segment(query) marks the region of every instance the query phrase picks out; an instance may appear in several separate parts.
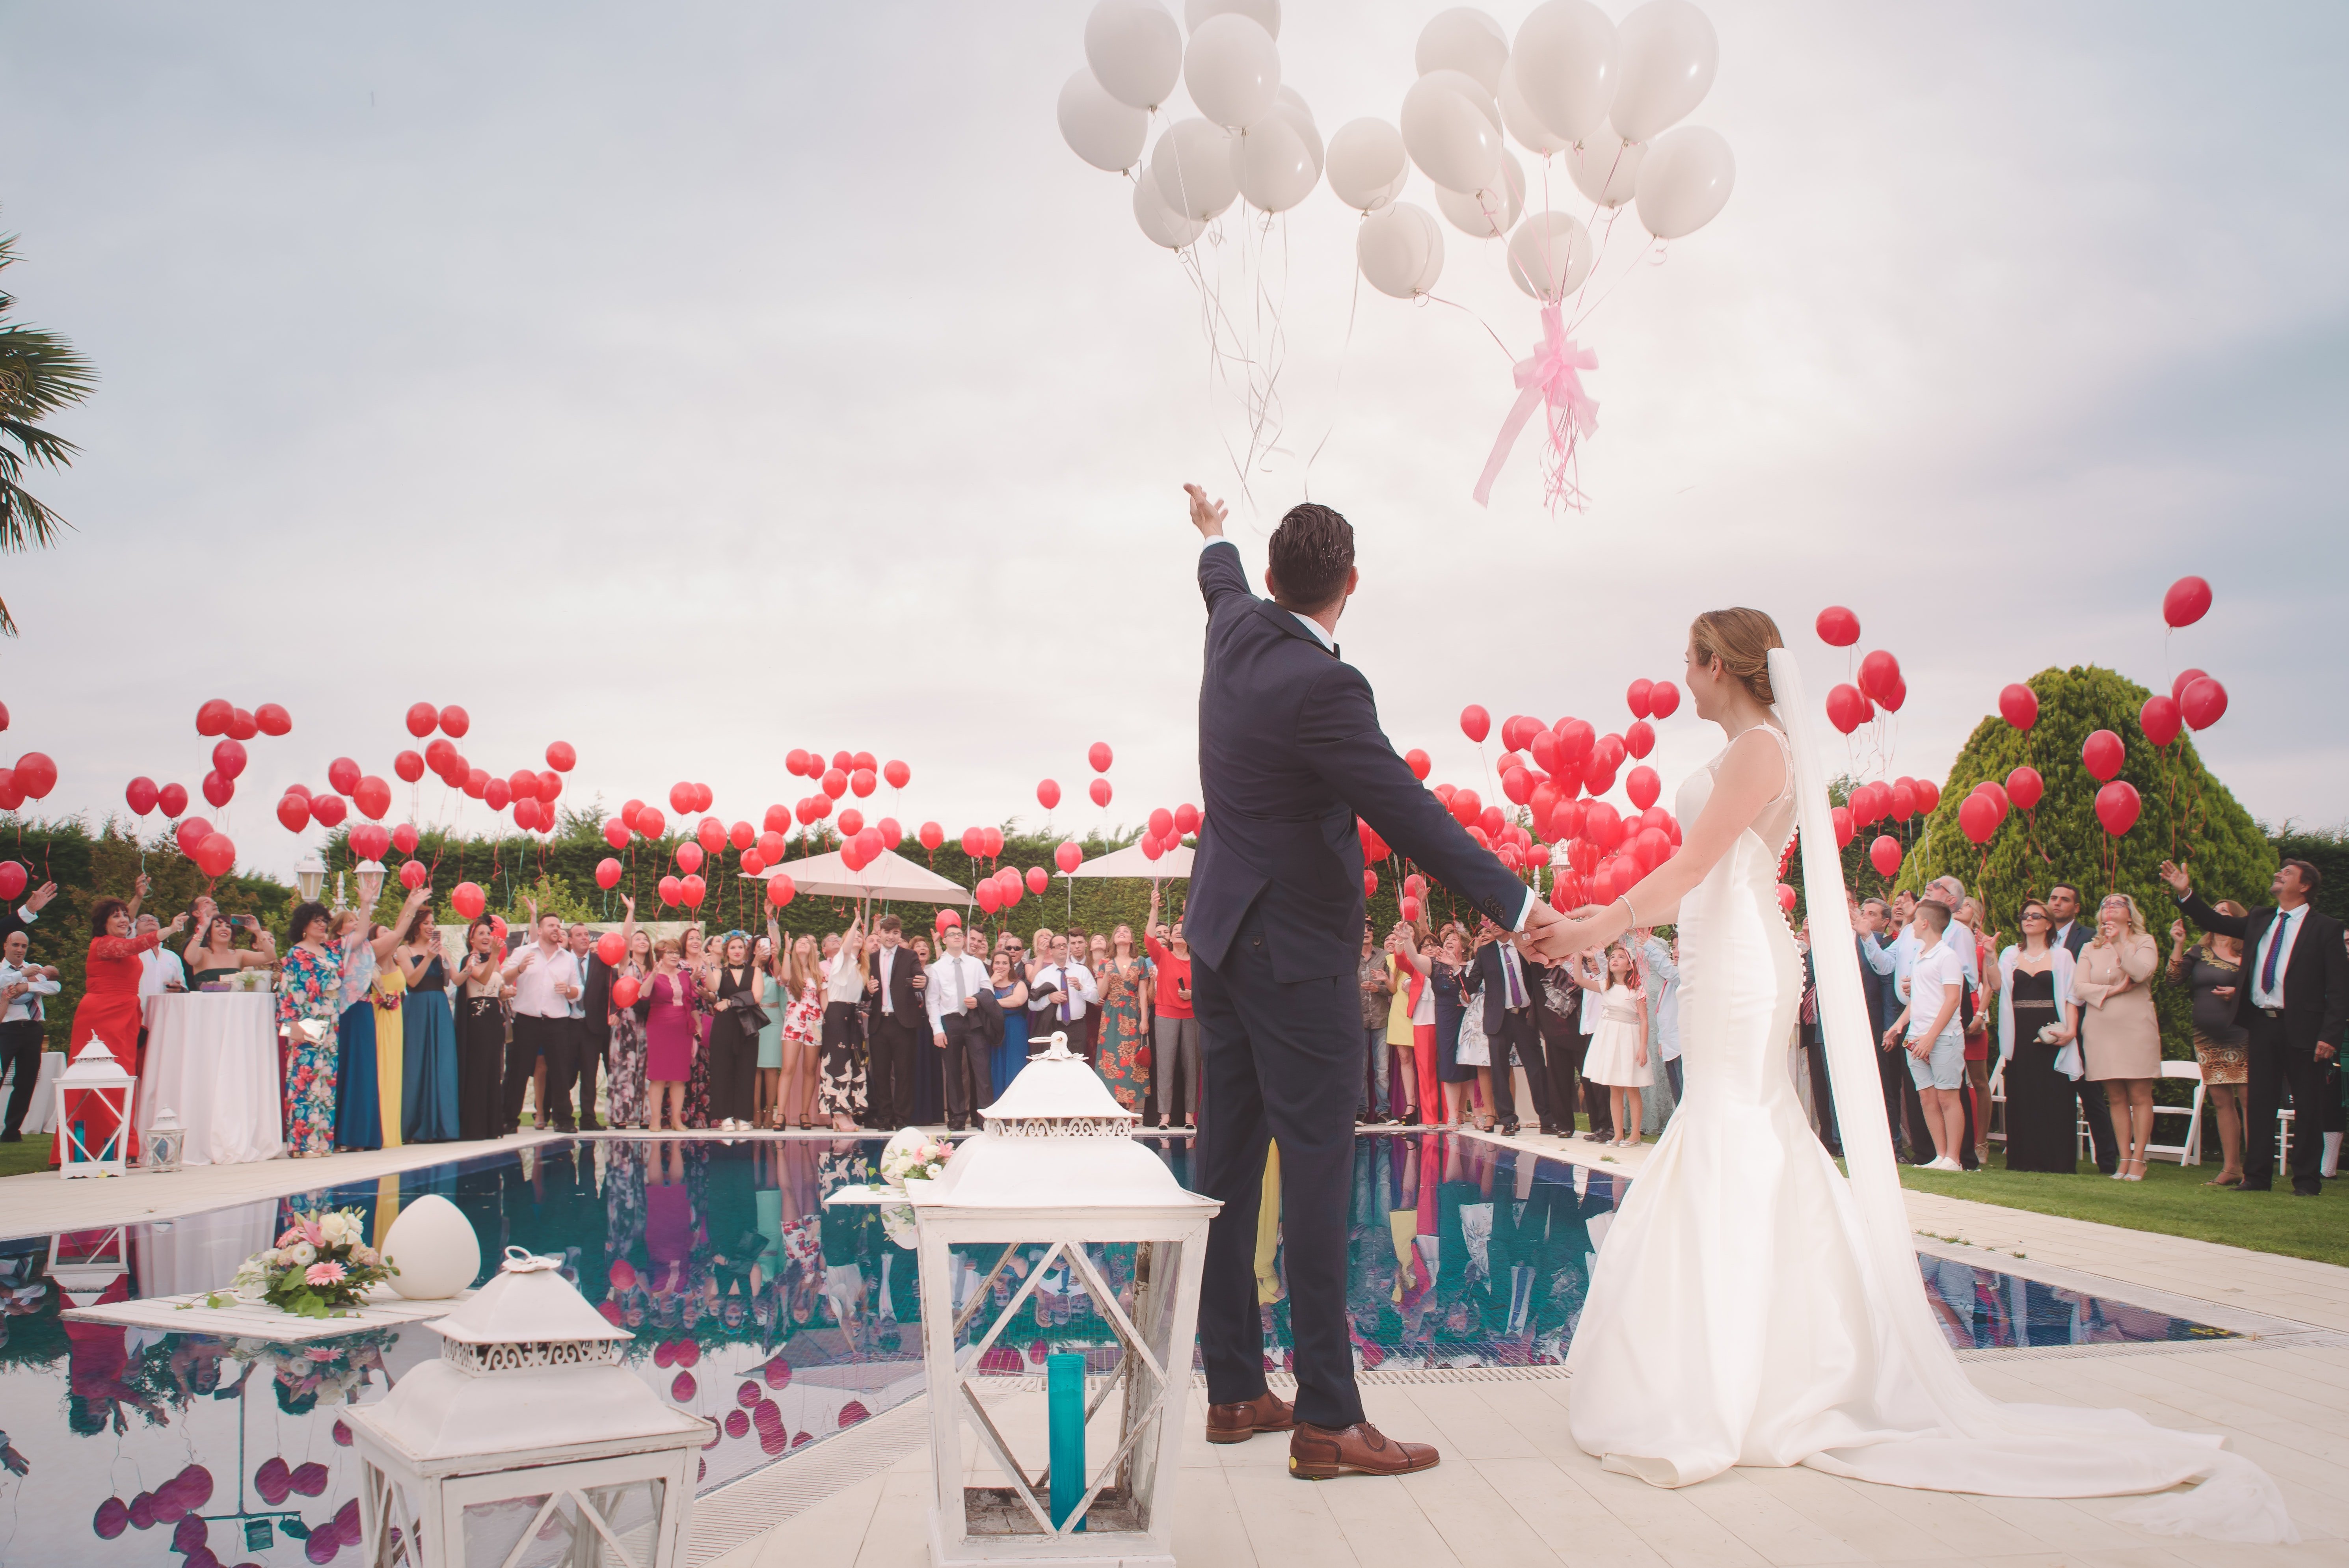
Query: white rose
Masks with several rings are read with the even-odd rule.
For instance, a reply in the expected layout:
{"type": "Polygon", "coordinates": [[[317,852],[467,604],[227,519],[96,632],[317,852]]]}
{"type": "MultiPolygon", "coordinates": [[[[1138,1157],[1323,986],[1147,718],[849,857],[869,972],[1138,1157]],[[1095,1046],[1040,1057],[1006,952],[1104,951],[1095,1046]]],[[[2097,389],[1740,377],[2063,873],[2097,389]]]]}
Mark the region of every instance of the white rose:
{"type": "Polygon", "coordinates": [[[292,1247],[282,1250],[280,1256],[281,1262],[295,1266],[305,1267],[316,1259],[316,1251],[306,1240],[297,1241],[292,1247]]]}
{"type": "Polygon", "coordinates": [[[341,1212],[326,1213],[320,1222],[320,1228],[323,1238],[328,1244],[340,1244],[347,1239],[347,1222],[341,1212]]]}

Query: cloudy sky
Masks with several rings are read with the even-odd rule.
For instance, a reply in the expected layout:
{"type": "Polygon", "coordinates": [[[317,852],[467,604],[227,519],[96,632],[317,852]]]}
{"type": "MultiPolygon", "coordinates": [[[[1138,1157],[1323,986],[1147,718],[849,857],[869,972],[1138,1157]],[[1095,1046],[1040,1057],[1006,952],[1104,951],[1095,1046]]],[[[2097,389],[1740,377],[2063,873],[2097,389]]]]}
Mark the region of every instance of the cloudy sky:
{"type": "MultiPolygon", "coordinates": [[[[1183,480],[1227,495],[1253,571],[1279,511],[1310,491],[1358,525],[1364,584],[1340,634],[1379,689],[1389,733],[1467,780],[1462,705],[1620,723],[1629,680],[1673,674],[1694,611],[1747,602],[1778,616],[1821,690],[1845,665],[1807,630],[1823,604],[1847,603],[1907,674],[1891,770],[1937,776],[2003,684],[2051,665],[2100,662],[2158,687],[2188,664],[2219,674],[2233,703],[2204,752],[2256,814],[2332,824],[2349,817],[2349,744],[2340,730],[2349,224],[2349,12],[2332,6],[1770,5],[1717,0],[1719,86],[1695,115],[1736,150],[1736,194],[1712,226],[1642,260],[1628,219],[1601,265],[1623,280],[1583,329],[1602,422],[1581,469],[1589,511],[1550,515],[1528,439],[1484,510],[1468,498],[1537,322],[1491,245],[1449,230],[1441,304],[1407,305],[1354,286],[1352,215],[1324,188],[1267,233],[1226,215],[1204,268],[1236,330],[1281,347],[1273,449],[1241,485],[1244,402],[1211,360],[1198,283],[1135,230],[1124,181],[1084,167],[1059,139],[1053,102],[1081,54],[1085,5],[131,5],[88,0],[0,16],[0,224],[20,234],[19,314],[72,335],[104,383],[61,427],[84,455],[36,489],[78,527],[58,551],[6,562],[2,589],[25,634],[0,652],[13,748],[47,750],[63,775],[48,808],[104,812],[134,774],[195,785],[208,764],[191,715],[204,697],[288,706],[294,734],[262,743],[225,820],[248,863],[283,870],[298,852],[270,802],[345,753],[386,777],[411,701],[464,704],[469,757],[499,774],[575,743],[572,796],[661,796],[680,777],[710,781],[730,820],[804,790],[781,766],[792,746],[869,749],[912,764],[905,822],[1031,820],[1040,776],[1080,792],[1092,740],[1115,748],[1113,820],[1195,795],[1193,725],[1199,624],[1183,480]],[[2210,617],[2164,643],[2160,592],[2189,571],[2214,583],[2210,617]]],[[[1437,7],[1291,0],[1279,36],[1284,72],[1328,133],[1359,115],[1396,116],[1419,28],[1437,7]]],[[[1659,747],[1668,781],[1712,749],[1684,708],[1659,747]]],[[[419,814],[451,820],[436,781],[419,814]]]]}

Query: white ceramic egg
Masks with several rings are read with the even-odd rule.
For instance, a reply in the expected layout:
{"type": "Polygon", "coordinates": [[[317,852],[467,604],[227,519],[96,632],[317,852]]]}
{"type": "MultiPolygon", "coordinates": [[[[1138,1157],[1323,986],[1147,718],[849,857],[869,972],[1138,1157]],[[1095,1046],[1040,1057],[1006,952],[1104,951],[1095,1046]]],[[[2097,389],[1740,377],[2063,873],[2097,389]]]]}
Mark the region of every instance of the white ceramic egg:
{"type": "Polygon", "coordinates": [[[481,1246],[471,1222],[457,1206],[445,1198],[428,1194],[413,1201],[399,1212],[380,1249],[387,1260],[400,1270],[388,1282],[398,1295],[413,1300],[441,1300],[452,1297],[470,1286],[481,1269],[481,1246]]]}

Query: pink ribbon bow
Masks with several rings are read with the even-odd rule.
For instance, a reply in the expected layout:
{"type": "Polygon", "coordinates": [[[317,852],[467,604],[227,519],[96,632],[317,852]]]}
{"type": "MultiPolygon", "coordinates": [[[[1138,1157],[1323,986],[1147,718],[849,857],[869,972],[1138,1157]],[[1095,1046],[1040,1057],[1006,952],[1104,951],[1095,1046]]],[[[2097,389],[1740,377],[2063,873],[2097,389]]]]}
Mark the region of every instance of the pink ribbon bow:
{"type": "Polygon", "coordinates": [[[1578,439],[1595,432],[1598,404],[1586,395],[1578,372],[1598,368],[1595,352],[1580,347],[1565,335],[1559,304],[1549,304],[1541,312],[1545,337],[1531,356],[1516,364],[1513,375],[1520,395],[1505,419],[1473,495],[1480,505],[1488,504],[1489,490],[1537,404],[1544,405],[1551,448],[1546,464],[1546,495],[1552,503],[1578,495],[1568,476],[1578,439]]]}

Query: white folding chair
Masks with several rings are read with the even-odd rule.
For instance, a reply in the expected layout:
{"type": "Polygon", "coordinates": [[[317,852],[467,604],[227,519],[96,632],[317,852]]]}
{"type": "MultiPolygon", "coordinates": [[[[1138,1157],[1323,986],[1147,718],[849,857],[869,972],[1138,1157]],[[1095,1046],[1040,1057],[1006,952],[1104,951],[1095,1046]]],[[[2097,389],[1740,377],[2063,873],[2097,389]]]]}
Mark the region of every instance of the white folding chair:
{"type": "Polygon", "coordinates": [[[2005,1118],[2001,1109],[2007,1100],[2003,1078],[2004,1061],[2001,1059],[1992,1068],[1988,1088],[1992,1126],[1985,1135],[1985,1141],[2003,1144],[2007,1142],[2005,1118]]]}
{"type": "Polygon", "coordinates": [[[2168,1145],[2150,1137],[2145,1146],[2147,1156],[2175,1160],[2182,1166],[2200,1164],[2200,1125],[2206,1091],[2198,1061],[2165,1060],[2161,1064],[2163,1079],[2192,1079],[2195,1083],[2190,1108],[2156,1104],[2153,1108],[2156,1129],[2160,1126],[2159,1119],[2166,1115],[2185,1117],[2188,1122],[2181,1142],[2168,1145]]]}
{"type": "Polygon", "coordinates": [[[2292,1137],[2295,1120],[2295,1109],[2290,1107],[2284,1107],[2278,1109],[2276,1171],[2288,1171],[2290,1168],[2290,1154],[2292,1137]]]}

